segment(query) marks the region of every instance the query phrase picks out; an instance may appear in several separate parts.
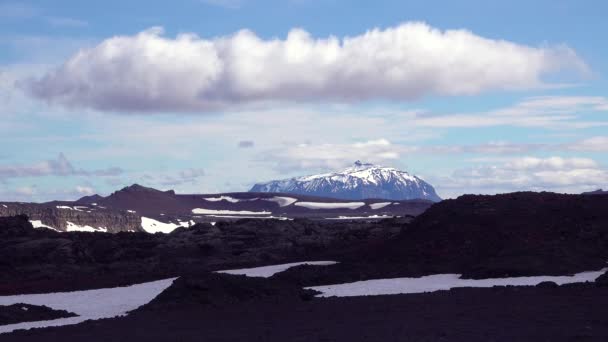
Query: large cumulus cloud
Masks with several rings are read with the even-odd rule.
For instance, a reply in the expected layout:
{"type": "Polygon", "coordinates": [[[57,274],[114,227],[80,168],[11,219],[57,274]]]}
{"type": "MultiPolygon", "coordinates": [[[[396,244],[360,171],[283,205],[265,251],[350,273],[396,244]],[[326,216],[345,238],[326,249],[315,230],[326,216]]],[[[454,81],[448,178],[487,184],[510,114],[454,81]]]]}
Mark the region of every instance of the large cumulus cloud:
{"type": "Polygon", "coordinates": [[[385,29],[374,29],[358,36],[315,38],[302,29],[292,29],[285,39],[264,39],[245,29],[230,36],[206,39],[193,34],[181,34],[174,38],[164,37],[162,28],[152,28],[135,35],[112,37],[89,49],[83,49],[60,66],[40,78],[22,82],[22,86],[35,97],[70,106],[119,111],[211,111],[246,103],[277,101],[335,101],[346,102],[376,99],[412,100],[428,95],[471,95],[486,91],[522,89],[544,86],[544,75],[569,70],[584,73],[588,68],[572,49],[565,46],[532,47],[507,41],[484,38],[466,30],[439,30],[423,23],[412,22],[385,29]]]}

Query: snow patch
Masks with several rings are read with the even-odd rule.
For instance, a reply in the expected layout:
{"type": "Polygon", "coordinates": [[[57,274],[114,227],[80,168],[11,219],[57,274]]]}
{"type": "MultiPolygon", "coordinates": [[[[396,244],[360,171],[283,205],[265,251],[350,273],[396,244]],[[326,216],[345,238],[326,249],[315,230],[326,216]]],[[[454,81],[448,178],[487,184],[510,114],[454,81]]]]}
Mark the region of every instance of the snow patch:
{"type": "Polygon", "coordinates": [[[41,220],[30,220],[30,222],[34,228],[44,228],[51,229],[55,231],[59,232],[61,231],[53,227],[43,224],[41,220]]]}
{"type": "Polygon", "coordinates": [[[363,202],[353,202],[335,203],[313,202],[298,202],[294,204],[294,205],[311,209],[352,209],[350,210],[358,209],[366,204],[363,202]]]}
{"type": "Polygon", "coordinates": [[[164,233],[169,233],[178,228],[183,227],[187,228],[194,225],[194,221],[191,220],[187,222],[178,221],[180,224],[172,223],[166,223],[162,222],[149,218],[145,217],[141,217],[141,226],[146,232],[151,233],[155,233],[159,232],[164,233]]]}
{"type": "Polygon", "coordinates": [[[5,208],[8,208],[8,206],[4,204],[1,205],[5,208]]]}
{"type": "Polygon", "coordinates": [[[498,286],[535,286],[542,282],[549,281],[554,282],[559,285],[567,284],[571,283],[592,282],[605,273],[608,268],[598,271],[584,272],[576,274],[572,276],[540,276],[485,279],[461,279],[461,275],[457,274],[443,274],[426,276],[418,278],[407,278],[379,279],[332,285],[308,287],[305,289],[310,289],[321,292],[320,297],[340,297],[386,295],[399,294],[410,294],[432,292],[460,287],[483,288],[498,286]]]}
{"type": "Polygon", "coordinates": [[[192,209],[192,213],[196,214],[209,215],[271,215],[272,213],[273,212],[261,211],[263,212],[243,211],[221,210],[217,210],[198,208],[194,208],[196,209],[192,209]]]}
{"type": "Polygon", "coordinates": [[[284,271],[290,268],[302,265],[306,265],[325,266],[337,264],[339,262],[333,261],[313,261],[311,262],[303,262],[275,265],[260,267],[241,269],[230,270],[216,271],[216,273],[228,274],[235,275],[244,275],[248,277],[257,277],[268,278],[276,274],[284,271]]]}
{"type": "Polygon", "coordinates": [[[380,203],[375,203],[368,205],[372,208],[371,209],[375,210],[380,209],[392,204],[392,202],[382,202],[380,203]]]}
{"type": "Polygon", "coordinates": [[[67,221],[67,226],[66,231],[69,232],[79,231],[82,232],[107,232],[107,228],[105,227],[100,227],[96,228],[91,226],[85,225],[78,225],[73,223],[69,221],[67,221]]]}
{"type": "Polygon", "coordinates": [[[327,218],[325,219],[332,220],[354,220],[371,219],[390,218],[394,217],[393,216],[385,215],[373,215],[369,216],[340,216],[333,218],[327,218]]]}
{"type": "Polygon", "coordinates": [[[284,197],[274,196],[276,197],[268,198],[264,198],[261,200],[268,201],[278,203],[280,207],[285,207],[297,202],[297,198],[288,197],[284,197]]]}
{"type": "Polygon", "coordinates": [[[252,216],[232,215],[208,215],[208,217],[223,218],[228,218],[249,219],[274,219],[284,221],[291,221],[294,219],[292,218],[272,216],[252,216]]]}
{"type": "Polygon", "coordinates": [[[249,200],[237,199],[230,196],[221,196],[219,197],[213,197],[203,198],[204,200],[214,202],[227,201],[233,203],[237,203],[243,201],[247,201],[249,200]]]}
{"type": "Polygon", "coordinates": [[[0,333],[8,333],[16,330],[78,324],[87,320],[94,320],[122,316],[148,303],[171,285],[176,278],[162,280],[124,287],[109,288],[92,290],[56,293],[8,296],[0,296],[0,305],[11,305],[20,303],[40,306],[44,305],[56,310],[65,310],[78,315],[77,317],[63,318],[52,320],[19,323],[0,326],[0,333]]]}
{"type": "Polygon", "coordinates": [[[136,211],[134,210],[126,210],[127,212],[132,213],[136,213],[136,211]]]}
{"type": "Polygon", "coordinates": [[[82,211],[90,209],[89,207],[81,206],[69,207],[71,206],[56,206],[57,209],[69,210],[82,211]]]}

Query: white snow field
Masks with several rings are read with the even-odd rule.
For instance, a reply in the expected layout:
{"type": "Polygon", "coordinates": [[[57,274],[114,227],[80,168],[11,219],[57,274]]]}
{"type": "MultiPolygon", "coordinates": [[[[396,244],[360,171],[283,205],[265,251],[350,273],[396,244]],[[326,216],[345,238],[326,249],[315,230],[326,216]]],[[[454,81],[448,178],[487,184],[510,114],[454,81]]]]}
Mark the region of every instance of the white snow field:
{"type": "Polygon", "coordinates": [[[328,220],[357,220],[374,219],[387,218],[391,218],[394,216],[384,215],[372,215],[370,216],[341,216],[330,218],[325,218],[328,220]]]}
{"type": "Polygon", "coordinates": [[[294,205],[311,209],[358,209],[366,204],[363,202],[353,202],[335,203],[313,202],[298,202],[294,204],[294,205]]]}
{"type": "Polygon", "coordinates": [[[244,275],[248,277],[257,277],[268,278],[278,273],[285,271],[290,268],[302,265],[306,265],[325,266],[337,264],[339,262],[333,261],[314,261],[312,262],[303,262],[283,264],[260,267],[242,269],[228,270],[216,271],[216,273],[228,274],[235,275],[244,275]]]}
{"type": "Polygon", "coordinates": [[[180,227],[183,227],[187,228],[195,224],[193,220],[188,222],[184,221],[179,221],[179,224],[173,223],[166,223],[162,222],[146,217],[141,217],[141,225],[144,230],[149,233],[153,234],[159,232],[167,234],[180,227]]]}
{"type": "Polygon", "coordinates": [[[271,212],[263,211],[259,212],[247,211],[243,211],[221,210],[217,210],[198,208],[192,209],[192,214],[211,215],[270,215],[273,213],[271,212]]]}
{"type": "Polygon", "coordinates": [[[115,317],[124,315],[151,301],[171,285],[176,278],[162,280],[124,287],[109,288],[92,290],[57,293],[23,295],[7,296],[0,296],[0,305],[10,305],[21,303],[35,305],[44,305],[57,310],[66,310],[78,315],[77,317],[63,318],[53,320],[19,323],[0,326],[0,334],[11,332],[16,330],[78,324],[87,320],[92,320],[115,317]]]}
{"type": "Polygon", "coordinates": [[[86,225],[83,226],[75,224],[69,221],[67,221],[67,226],[66,231],[69,232],[79,231],[82,232],[107,232],[107,228],[103,227],[100,227],[96,228],[86,225]]]}
{"type": "Polygon", "coordinates": [[[60,231],[53,227],[43,224],[41,220],[30,220],[30,222],[34,228],[46,228],[51,229],[55,231],[60,232],[60,231]]]}
{"type": "Polygon", "coordinates": [[[605,273],[608,268],[597,271],[592,271],[579,273],[572,276],[542,276],[484,279],[479,280],[469,279],[461,279],[459,274],[443,274],[426,276],[418,278],[405,278],[379,279],[332,285],[308,287],[305,289],[311,289],[321,292],[318,297],[339,297],[362,296],[388,295],[397,294],[410,294],[432,292],[462,287],[479,288],[484,288],[496,286],[534,286],[545,281],[550,281],[560,285],[573,283],[592,282],[605,273]]]}
{"type": "Polygon", "coordinates": [[[296,198],[288,197],[283,197],[275,196],[271,198],[264,198],[261,200],[268,201],[278,203],[280,207],[285,207],[290,205],[298,201],[296,198]]]}
{"type": "Polygon", "coordinates": [[[290,218],[278,216],[253,216],[233,215],[206,215],[207,217],[222,218],[227,218],[248,219],[262,219],[266,220],[271,219],[283,221],[292,221],[293,219],[294,218],[290,218]]]}
{"type": "Polygon", "coordinates": [[[392,202],[382,202],[380,203],[375,203],[368,205],[372,208],[370,209],[376,210],[380,209],[392,204],[392,202]]]}
{"type": "Polygon", "coordinates": [[[211,197],[203,198],[204,200],[213,202],[217,202],[225,200],[226,201],[233,203],[237,203],[243,201],[252,201],[249,199],[240,199],[234,198],[230,196],[222,196],[218,197],[211,197]]]}

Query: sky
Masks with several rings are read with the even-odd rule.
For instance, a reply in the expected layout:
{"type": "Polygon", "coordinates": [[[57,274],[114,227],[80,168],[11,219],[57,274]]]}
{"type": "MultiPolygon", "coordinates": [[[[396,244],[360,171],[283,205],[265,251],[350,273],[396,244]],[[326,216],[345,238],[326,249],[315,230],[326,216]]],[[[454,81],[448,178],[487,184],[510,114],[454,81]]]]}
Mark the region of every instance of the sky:
{"type": "Polygon", "coordinates": [[[452,1],[234,0],[117,1],[89,2],[73,0],[0,1],[0,201],[30,201],[69,200],[96,193],[104,195],[134,183],[185,194],[247,191],[254,183],[346,168],[356,160],[403,169],[431,183],[442,198],[453,198],[466,193],[489,194],[528,190],[576,193],[608,187],[608,47],[601,38],[608,30],[608,3],[600,0],[544,0],[530,1],[456,0],[452,1]]]}

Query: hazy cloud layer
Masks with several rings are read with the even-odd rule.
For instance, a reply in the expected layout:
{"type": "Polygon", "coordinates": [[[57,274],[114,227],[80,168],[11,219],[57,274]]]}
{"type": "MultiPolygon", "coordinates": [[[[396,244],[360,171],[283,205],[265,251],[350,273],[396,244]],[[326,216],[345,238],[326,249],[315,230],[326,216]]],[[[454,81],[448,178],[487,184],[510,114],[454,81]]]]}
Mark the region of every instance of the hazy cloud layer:
{"type": "Polygon", "coordinates": [[[428,95],[474,95],[485,91],[526,89],[545,86],[543,76],[569,70],[587,74],[587,65],[567,46],[535,47],[481,37],[467,30],[439,30],[423,23],[411,22],[385,29],[374,29],[358,36],[339,38],[315,38],[302,29],[292,29],[285,39],[263,39],[247,29],[230,36],[204,39],[194,34],[180,34],[175,39],[163,37],[161,28],[152,28],[133,36],[119,36],[107,39],[93,48],[81,50],[62,65],[41,78],[26,81],[21,84],[28,92],[38,98],[70,106],[119,111],[213,111],[243,104],[273,101],[329,101],[352,102],[373,99],[413,100],[428,95]]]}
{"type": "Polygon", "coordinates": [[[334,170],[351,164],[357,160],[374,163],[393,162],[399,158],[401,152],[404,152],[407,148],[400,146],[395,146],[385,139],[380,139],[350,144],[302,144],[274,150],[260,155],[262,161],[274,164],[274,168],[280,172],[290,172],[296,170],[306,170],[317,169],[334,170]]]}
{"type": "Polygon", "coordinates": [[[67,159],[63,153],[60,153],[57,158],[29,165],[0,165],[0,179],[33,177],[56,176],[95,176],[102,177],[119,175],[123,173],[122,169],[115,167],[98,170],[90,170],[78,169],[73,166],[71,162],[67,159]]]}
{"type": "Polygon", "coordinates": [[[190,183],[191,184],[195,183],[199,178],[203,177],[206,173],[204,169],[200,168],[188,168],[175,173],[169,174],[159,174],[153,175],[151,174],[147,174],[142,177],[143,181],[147,184],[155,185],[159,185],[163,187],[172,186],[178,186],[190,183]]]}
{"type": "Polygon", "coordinates": [[[422,112],[411,112],[406,115],[412,125],[421,127],[440,128],[479,128],[497,126],[534,127],[536,128],[568,128],[572,129],[607,126],[608,121],[580,120],[582,114],[602,112],[608,112],[608,98],[604,97],[588,96],[548,96],[544,97],[531,97],[517,103],[512,106],[485,112],[471,113],[438,114],[422,112]]]}
{"type": "Polygon", "coordinates": [[[570,150],[588,152],[608,152],[608,136],[596,136],[579,141],[569,144],[565,144],[563,147],[566,149],[570,150]]]}
{"type": "Polygon", "coordinates": [[[456,170],[449,178],[440,180],[438,184],[440,189],[444,189],[448,192],[462,193],[464,188],[466,193],[493,193],[517,191],[537,191],[541,190],[571,192],[579,192],[596,188],[602,184],[608,184],[608,171],[591,158],[574,158],[552,157],[547,158],[523,157],[506,160],[498,164],[480,166],[456,170]]]}

